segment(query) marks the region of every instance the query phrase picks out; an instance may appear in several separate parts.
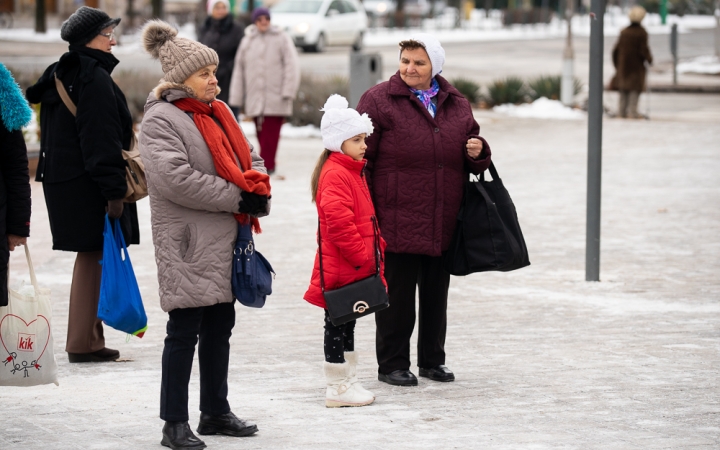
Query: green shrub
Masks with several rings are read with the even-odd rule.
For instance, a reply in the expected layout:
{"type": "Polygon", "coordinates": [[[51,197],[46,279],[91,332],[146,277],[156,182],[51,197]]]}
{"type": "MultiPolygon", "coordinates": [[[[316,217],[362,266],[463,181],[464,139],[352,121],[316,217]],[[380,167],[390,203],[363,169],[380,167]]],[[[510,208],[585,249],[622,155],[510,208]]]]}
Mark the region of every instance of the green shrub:
{"type": "Polygon", "coordinates": [[[510,76],[503,79],[496,80],[488,87],[489,95],[487,101],[492,106],[508,103],[516,104],[526,102],[529,98],[529,96],[523,80],[520,77],[510,76]]]}
{"type": "Polygon", "coordinates": [[[474,105],[478,103],[480,99],[480,85],[473,81],[469,79],[460,77],[450,80],[450,82],[470,103],[474,105]]]}
{"type": "Polygon", "coordinates": [[[302,126],[310,124],[319,127],[323,112],[320,111],[328,97],[332,94],[339,94],[347,98],[349,90],[349,82],[347,77],[339,76],[315,76],[304,73],[301,76],[300,86],[293,107],[293,113],[290,119],[290,123],[295,126],[302,126]]]}
{"type": "MultiPolygon", "coordinates": [[[[559,100],[561,93],[561,83],[562,77],[558,75],[556,76],[540,76],[532,80],[528,84],[530,91],[529,93],[532,100],[535,100],[542,97],[545,97],[552,100],[559,100]]],[[[582,86],[582,82],[575,77],[573,85],[573,94],[576,95],[580,93],[582,86]]]]}

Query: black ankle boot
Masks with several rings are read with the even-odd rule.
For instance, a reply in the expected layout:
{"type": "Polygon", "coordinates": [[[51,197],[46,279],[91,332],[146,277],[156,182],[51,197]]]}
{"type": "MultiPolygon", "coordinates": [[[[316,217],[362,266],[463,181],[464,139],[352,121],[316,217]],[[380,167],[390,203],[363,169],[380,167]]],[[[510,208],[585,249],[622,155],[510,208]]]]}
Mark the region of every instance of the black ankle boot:
{"type": "Polygon", "coordinates": [[[166,422],[162,431],[163,437],[161,443],[161,445],[174,449],[202,449],[206,448],[205,443],[194,435],[188,423],[189,422],[166,422]]]}

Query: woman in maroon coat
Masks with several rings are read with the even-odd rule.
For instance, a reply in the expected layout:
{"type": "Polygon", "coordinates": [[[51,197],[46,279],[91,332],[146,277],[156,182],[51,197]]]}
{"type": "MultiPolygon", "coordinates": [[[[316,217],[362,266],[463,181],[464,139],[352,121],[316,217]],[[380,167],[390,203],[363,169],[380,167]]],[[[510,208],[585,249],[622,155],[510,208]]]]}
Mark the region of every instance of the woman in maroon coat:
{"type": "Polygon", "coordinates": [[[489,167],[491,153],[487,142],[479,136],[479,126],[474,119],[469,102],[439,74],[444,62],[444,50],[435,38],[426,34],[417,34],[400,44],[400,69],[391,79],[368,90],[360,100],[357,110],[371,117],[376,131],[367,140],[366,158],[373,198],[383,236],[387,242],[385,271],[391,307],[376,314],[376,349],[379,366],[378,380],[395,385],[417,385],[417,379],[410,369],[410,340],[415,322],[415,292],[417,284],[419,292],[418,366],[420,375],[436,381],[454,381],[454,375],[445,365],[446,316],[449,275],[443,268],[442,256],[449,246],[462,199],[464,182],[470,173],[480,173],[489,167]]]}

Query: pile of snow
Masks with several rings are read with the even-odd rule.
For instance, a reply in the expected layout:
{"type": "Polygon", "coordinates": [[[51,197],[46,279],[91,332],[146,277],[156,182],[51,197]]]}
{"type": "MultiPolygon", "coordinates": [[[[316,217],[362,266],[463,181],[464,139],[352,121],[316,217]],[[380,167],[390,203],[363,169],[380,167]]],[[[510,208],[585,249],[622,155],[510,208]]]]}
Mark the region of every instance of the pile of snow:
{"type": "MultiPolygon", "coordinates": [[[[321,138],[320,129],[312,125],[298,126],[294,126],[288,123],[284,123],[281,128],[281,137],[290,138],[321,138]]],[[[240,124],[243,131],[247,136],[256,136],[256,130],[255,123],[251,121],[241,121],[240,124]]]]}
{"type": "Polygon", "coordinates": [[[580,120],[585,118],[586,114],[582,111],[577,110],[563,105],[560,101],[547,99],[543,96],[530,104],[523,104],[519,105],[507,104],[499,105],[494,107],[493,111],[514,117],[523,118],[555,119],[566,120],[580,120]]]}
{"type": "Polygon", "coordinates": [[[715,75],[716,74],[720,74],[720,61],[717,56],[700,56],[688,61],[680,63],[677,66],[678,73],[686,73],[709,74],[715,75]]]}

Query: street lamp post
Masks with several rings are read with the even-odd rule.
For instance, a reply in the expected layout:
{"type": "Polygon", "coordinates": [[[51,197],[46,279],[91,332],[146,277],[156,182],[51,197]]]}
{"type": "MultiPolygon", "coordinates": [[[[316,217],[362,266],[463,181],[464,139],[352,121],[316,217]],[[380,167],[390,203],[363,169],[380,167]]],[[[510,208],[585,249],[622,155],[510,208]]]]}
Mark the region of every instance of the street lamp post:
{"type": "Polygon", "coordinates": [[[602,145],[603,85],[604,18],[605,0],[592,0],[590,17],[591,23],[590,46],[588,118],[588,158],[586,236],[586,281],[599,281],[600,261],[600,236],[602,145]]]}
{"type": "Polygon", "coordinates": [[[563,54],[563,59],[561,85],[561,92],[560,99],[563,104],[570,107],[573,103],[574,97],[574,52],[572,42],[572,19],[574,11],[574,0],[567,0],[568,4],[566,9],[567,31],[566,45],[563,54]]]}

